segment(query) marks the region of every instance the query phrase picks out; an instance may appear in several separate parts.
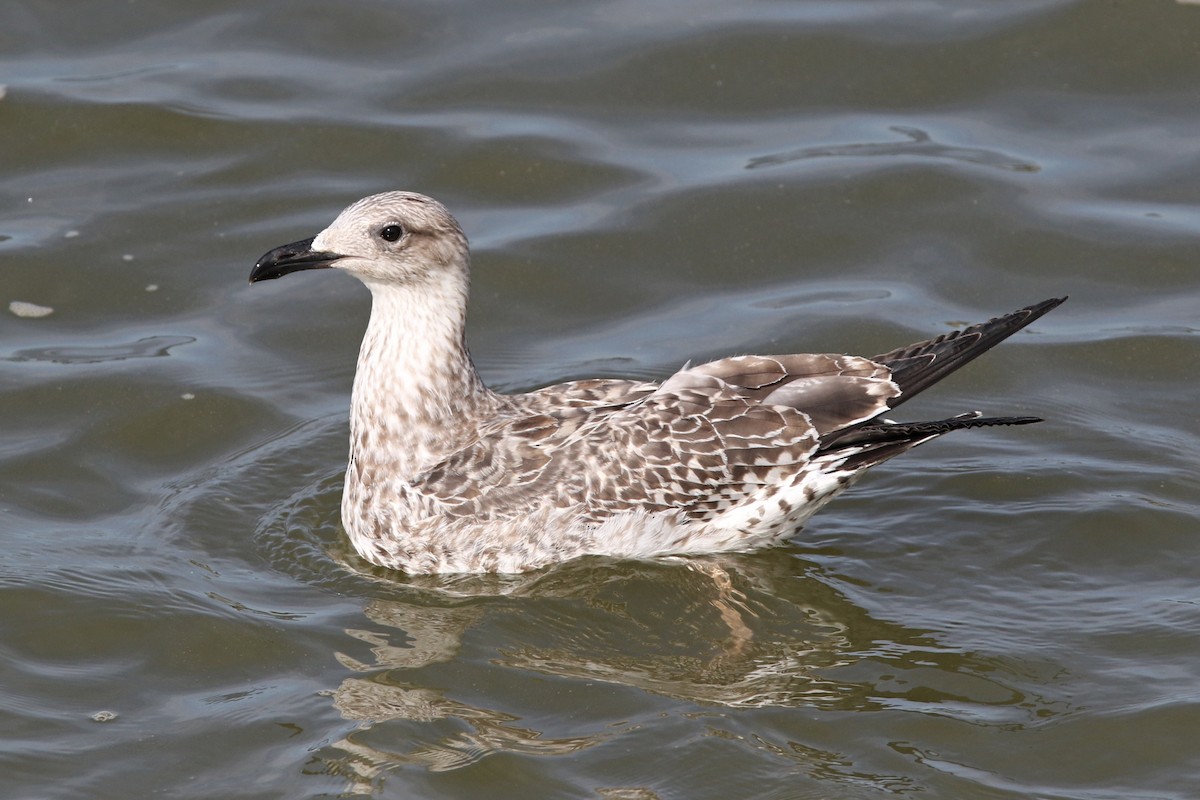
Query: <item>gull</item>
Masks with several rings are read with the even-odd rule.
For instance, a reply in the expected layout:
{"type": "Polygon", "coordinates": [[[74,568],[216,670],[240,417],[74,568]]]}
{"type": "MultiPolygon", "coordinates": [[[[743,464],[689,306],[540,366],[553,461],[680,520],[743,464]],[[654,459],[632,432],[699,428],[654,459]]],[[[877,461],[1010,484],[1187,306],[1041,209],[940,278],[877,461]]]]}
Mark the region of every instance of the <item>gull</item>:
{"type": "Polygon", "coordinates": [[[633,559],[758,549],[780,543],[800,529],[810,516],[870,468],[944,434],[963,429],[1040,422],[1029,416],[983,417],[978,411],[935,421],[893,422],[884,415],[1065,301],[1055,297],[985,322],[869,358],[839,354],[742,355],[683,368],[660,383],[608,378],[572,381],[513,395],[491,391],[479,376],[464,341],[469,278],[469,244],[459,224],[442,204],[421,194],[393,190],[354,202],[317,236],[273,249],[259,259],[249,275],[252,283],[320,267],[343,271],[361,280],[373,295],[371,312],[357,362],[350,410],[350,449],[341,508],[343,526],[356,551],[370,563],[411,573],[517,573],[586,555],[633,559]]]}

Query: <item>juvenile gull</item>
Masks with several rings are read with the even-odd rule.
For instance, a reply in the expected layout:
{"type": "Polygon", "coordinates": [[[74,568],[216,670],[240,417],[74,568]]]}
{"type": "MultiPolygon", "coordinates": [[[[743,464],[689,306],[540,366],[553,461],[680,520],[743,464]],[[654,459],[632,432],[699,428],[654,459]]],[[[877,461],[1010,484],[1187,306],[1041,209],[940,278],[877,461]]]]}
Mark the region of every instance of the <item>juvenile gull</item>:
{"type": "Polygon", "coordinates": [[[882,416],[1066,300],[1052,298],[999,318],[869,358],[837,354],[747,355],[686,367],[661,383],[601,378],[557,384],[523,394],[503,395],[486,388],[472,363],[464,337],[469,278],[468,239],[446,208],[431,198],[409,192],[387,192],[352,203],[318,236],[270,250],[249,274],[251,283],[313,268],[337,268],[358,278],[372,291],[373,306],[357,363],[350,415],[350,453],[342,505],[342,522],[356,550],[370,562],[412,573],[522,571],[587,554],[634,558],[756,549],[782,541],[869,468],[952,430],[1038,422],[1037,417],[981,417],[978,412],[927,422],[892,422],[882,416]]]}

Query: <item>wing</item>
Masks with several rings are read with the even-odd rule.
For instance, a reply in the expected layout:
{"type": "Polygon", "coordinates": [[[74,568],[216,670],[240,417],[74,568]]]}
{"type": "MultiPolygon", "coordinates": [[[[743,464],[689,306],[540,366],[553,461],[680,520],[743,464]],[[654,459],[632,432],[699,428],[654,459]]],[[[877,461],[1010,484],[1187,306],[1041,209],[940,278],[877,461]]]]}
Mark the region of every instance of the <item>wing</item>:
{"type": "Polygon", "coordinates": [[[642,383],[622,396],[638,398],[616,406],[557,403],[546,389],[536,405],[558,409],[503,422],[413,481],[413,488],[437,504],[440,513],[481,519],[512,518],[546,506],[580,509],[580,516],[597,521],[623,511],[673,511],[701,520],[730,507],[765,484],[777,482],[800,468],[817,448],[821,433],[859,423],[881,413],[897,391],[885,368],[866,359],[838,355],[742,356],[681,370],[659,387],[642,383]]]}
{"type": "Polygon", "coordinates": [[[443,516],[483,519],[511,519],[548,506],[576,510],[581,518],[599,521],[622,511],[674,511],[693,519],[706,519],[732,506],[765,485],[783,481],[814,458],[839,460],[842,469],[863,469],[954,429],[995,425],[1028,424],[1034,417],[982,418],[970,415],[926,423],[891,423],[879,417],[1058,305],[1063,299],[1052,299],[988,322],[871,358],[828,354],[733,357],[681,370],[661,385],[617,380],[577,381],[512,397],[507,413],[481,431],[477,439],[412,481],[412,488],[443,516]]]}

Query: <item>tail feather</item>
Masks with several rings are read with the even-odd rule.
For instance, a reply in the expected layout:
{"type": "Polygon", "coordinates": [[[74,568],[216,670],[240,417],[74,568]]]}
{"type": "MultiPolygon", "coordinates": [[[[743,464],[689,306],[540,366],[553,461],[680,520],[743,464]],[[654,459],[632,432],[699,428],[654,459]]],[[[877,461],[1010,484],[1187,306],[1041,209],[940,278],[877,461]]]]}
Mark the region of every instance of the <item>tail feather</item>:
{"type": "Polygon", "coordinates": [[[823,441],[817,455],[837,458],[839,453],[846,453],[845,459],[838,459],[838,468],[856,470],[874,466],[932,439],[957,430],[985,427],[1023,425],[1041,422],[1041,418],[1028,416],[984,417],[975,412],[946,419],[931,421],[898,423],[883,421],[872,422],[849,430],[831,440],[823,441]]]}

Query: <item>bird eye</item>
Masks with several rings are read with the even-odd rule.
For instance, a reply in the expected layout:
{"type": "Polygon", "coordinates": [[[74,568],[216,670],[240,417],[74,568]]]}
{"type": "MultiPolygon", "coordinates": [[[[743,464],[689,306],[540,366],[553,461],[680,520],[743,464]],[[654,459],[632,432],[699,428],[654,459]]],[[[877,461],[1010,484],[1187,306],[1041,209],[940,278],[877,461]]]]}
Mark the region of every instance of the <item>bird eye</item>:
{"type": "Polygon", "coordinates": [[[397,224],[390,224],[379,230],[379,236],[388,242],[395,242],[401,238],[404,232],[403,228],[397,224]]]}

